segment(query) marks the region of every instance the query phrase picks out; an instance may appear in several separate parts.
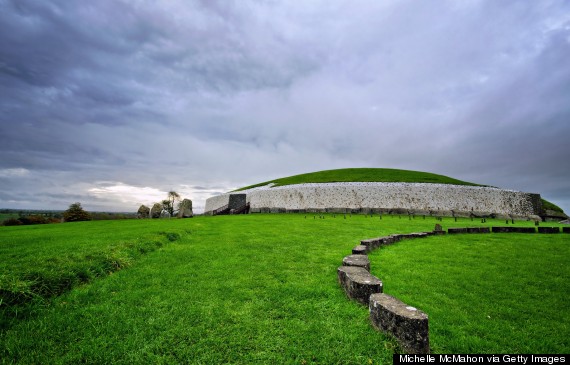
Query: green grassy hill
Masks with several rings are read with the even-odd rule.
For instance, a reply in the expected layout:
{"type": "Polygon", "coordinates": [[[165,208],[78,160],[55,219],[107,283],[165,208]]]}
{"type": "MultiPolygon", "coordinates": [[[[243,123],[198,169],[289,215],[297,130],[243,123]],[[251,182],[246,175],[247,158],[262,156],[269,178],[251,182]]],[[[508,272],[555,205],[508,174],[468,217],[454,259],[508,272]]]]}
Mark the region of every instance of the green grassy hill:
{"type": "MultiPolygon", "coordinates": [[[[276,186],[281,186],[308,183],[356,182],[389,182],[422,183],[451,184],[456,185],[479,186],[488,186],[460,180],[442,175],[418,171],[383,168],[348,168],[344,169],[327,170],[296,175],[267,181],[251,185],[234,190],[239,191],[267,185],[272,183],[276,186]]],[[[543,208],[560,212],[564,211],[554,204],[546,200],[542,199],[543,208]]]]}
{"type": "Polygon", "coordinates": [[[463,181],[442,175],[417,171],[382,168],[347,168],[343,169],[327,170],[297,175],[268,181],[244,187],[236,190],[237,191],[248,189],[273,183],[277,186],[291,185],[305,183],[320,183],[343,182],[394,182],[451,184],[457,185],[484,186],[477,184],[463,181]]]}

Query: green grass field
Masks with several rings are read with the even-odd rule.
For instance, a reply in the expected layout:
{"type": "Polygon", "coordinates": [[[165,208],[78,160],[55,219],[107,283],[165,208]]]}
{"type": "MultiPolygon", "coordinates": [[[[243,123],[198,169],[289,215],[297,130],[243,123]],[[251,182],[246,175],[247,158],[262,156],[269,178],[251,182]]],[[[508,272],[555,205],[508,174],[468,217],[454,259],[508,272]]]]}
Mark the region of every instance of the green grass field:
{"type": "MultiPolygon", "coordinates": [[[[366,217],[362,215],[315,218],[311,215],[278,214],[204,217],[189,219],[104,221],[0,228],[0,253],[1,293],[14,289],[13,283],[49,279],[42,285],[53,286],[56,277],[68,280],[83,272],[63,293],[33,292],[33,300],[1,305],[0,359],[1,363],[231,363],[352,364],[391,363],[391,354],[398,350],[395,342],[370,327],[367,308],[347,299],[337,283],[336,269],[359,240],[389,234],[431,230],[436,222],[433,218],[366,217]],[[119,259],[123,264],[109,266],[102,257],[119,259]]],[[[569,235],[494,235],[438,237],[404,241],[372,255],[372,272],[385,281],[385,289],[429,313],[433,351],[460,352],[568,352],[569,322],[565,302],[569,288],[569,235]],[[491,268],[504,260],[530,276],[512,274],[504,285],[505,278],[491,268]],[[522,318],[517,315],[520,307],[513,307],[512,312],[501,312],[502,307],[511,308],[512,302],[500,303],[490,288],[509,297],[527,310],[522,318]],[[470,317],[466,306],[480,308],[487,317],[470,317]],[[439,257],[457,265],[427,265],[439,257]],[[520,346],[524,331],[538,331],[540,338],[528,335],[520,346]],[[482,281],[487,285],[471,285],[471,281],[482,281]],[[425,297],[418,287],[433,294],[425,297]],[[529,300],[538,295],[547,301],[529,300]],[[507,253],[516,253],[516,258],[508,258],[507,253]],[[473,265],[482,267],[472,273],[473,265]],[[462,260],[471,256],[475,261],[462,260]]],[[[477,220],[444,218],[443,228],[482,225],[477,220]]],[[[487,225],[501,225],[506,222],[488,220],[487,225]]]]}

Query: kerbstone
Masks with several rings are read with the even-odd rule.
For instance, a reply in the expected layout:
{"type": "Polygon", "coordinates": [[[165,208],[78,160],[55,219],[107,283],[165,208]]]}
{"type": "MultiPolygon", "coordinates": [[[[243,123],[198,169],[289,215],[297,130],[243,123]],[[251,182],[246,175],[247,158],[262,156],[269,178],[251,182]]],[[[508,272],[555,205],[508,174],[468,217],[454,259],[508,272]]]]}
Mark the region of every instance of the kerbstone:
{"type": "Polygon", "coordinates": [[[367,270],[368,271],[370,271],[370,262],[367,255],[363,254],[353,254],[343,258],[343,263],[342,261],[343,266],[350,266],[361,267],[367,270]]]}
{"type": "Polygon", "coordinates": [[[352,254],[358,254],[363,255],[367,253],[368,251],[367,246],[361,245],[356,245],[352,250],[352,254]]]}
{"type": "Polygon", "coordinates": [[[337,271],[339,283],[349,298],[353,299],[364,305],[368,305],[370,295],[376,293],[382,293],[383,289],[382,281],[372,275],[365,269],[361,267],[351,266],[340,266],[337,271]]]}
{"type": "Polygon", "coordinates": [[[536,233],[536,231],[534,227],[492,227],[492,229],[491,229],[493,233],[536,233]]]}
{"type": "Polygon", "coordinates": [[[538,233],[544,233],[551,234],[560,233],[560,231],[559,227],[538,227],[538,233]]]}
{"type": "Polygon", "coordinates": [[[386,294],[380,293],[370,295],[369,307],[370,313],[370,319],[374,327],[395,337],[406,352],[413,354],[425,354],[429,353],[429,333],[428,316],[423,312],[402,302],[396,298],[386,294]]]}

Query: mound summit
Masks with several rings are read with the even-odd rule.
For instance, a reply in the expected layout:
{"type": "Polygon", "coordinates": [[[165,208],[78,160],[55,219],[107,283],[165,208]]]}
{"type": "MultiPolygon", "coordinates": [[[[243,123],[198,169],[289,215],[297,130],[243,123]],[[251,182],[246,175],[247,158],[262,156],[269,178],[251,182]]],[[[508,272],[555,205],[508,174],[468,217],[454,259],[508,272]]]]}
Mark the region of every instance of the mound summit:
{"type": "Polygon", "coordinates": [[[411,214],[420,215],[471,217],[498,217],[536,219],[546,218],[544,204],[551,204],[542,200],[539,194],[502,189],[467,182],[441,175],[424,172],[392,169],[370,168],[351,168],[349,169],[328,170],[292,176],[252,185],[224,194],[209,198],[206,202],[205,214],[251,213],[318,212],[341,213],[411,214]]]}

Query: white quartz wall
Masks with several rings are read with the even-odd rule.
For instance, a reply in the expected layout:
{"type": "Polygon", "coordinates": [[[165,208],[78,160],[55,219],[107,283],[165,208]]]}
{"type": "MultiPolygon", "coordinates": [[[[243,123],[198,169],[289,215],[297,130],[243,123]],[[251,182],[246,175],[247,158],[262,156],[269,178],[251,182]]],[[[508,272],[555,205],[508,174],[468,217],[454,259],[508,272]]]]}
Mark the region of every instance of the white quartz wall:
{"type": "MultiPolygon", "coordinates": [[[[278,208],[290,210],[307,209],[347,208],[352,209],[368,208],[401,209],[427,211],[441,211],[484,212],[504,215],[529,216],[536,214],[533,204],[532,194],[488,187],[479,187],[438,184],[400,183],[374,183],[337,183],[301,184],[276,187],[257,188],[238,192],[247,194],[247,200],[250,204],[250,209],[269,208],[278,208]]],[[[228,203],[228,194],[207,199],[206,206],[206,213],[228,203]]]]}
{"type": "Polygon", "coordinates": [[[223,195],[218,195],[207,199],[206,202],[204,211],[206,215],[214,210],[224,206],[228,204],[229,202],[229,195],[231,194],[221,194],[223,195]]]}

